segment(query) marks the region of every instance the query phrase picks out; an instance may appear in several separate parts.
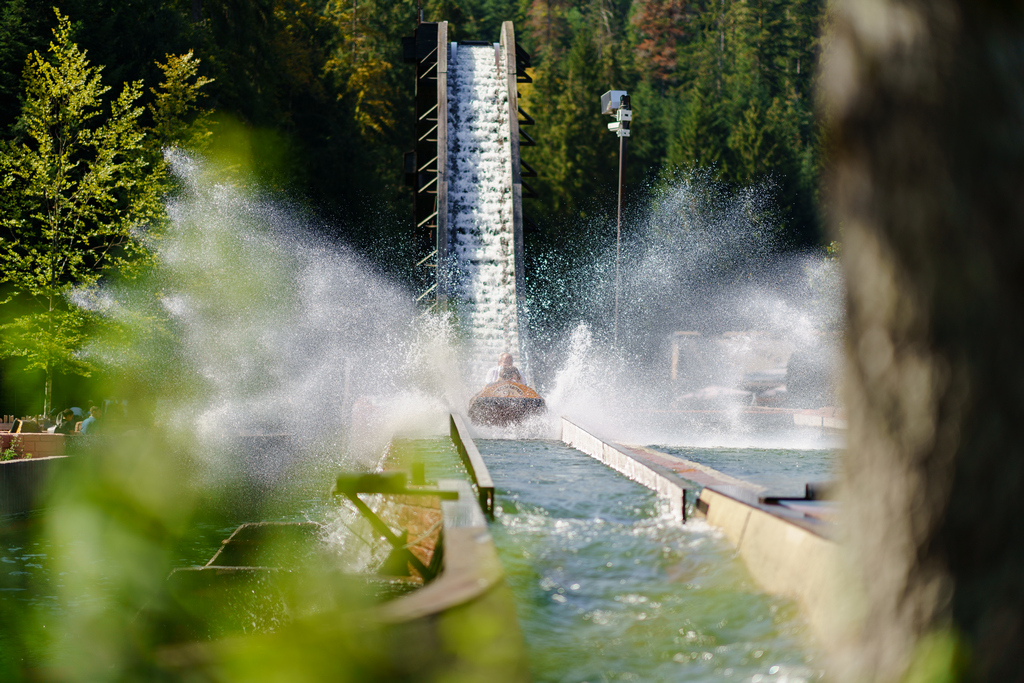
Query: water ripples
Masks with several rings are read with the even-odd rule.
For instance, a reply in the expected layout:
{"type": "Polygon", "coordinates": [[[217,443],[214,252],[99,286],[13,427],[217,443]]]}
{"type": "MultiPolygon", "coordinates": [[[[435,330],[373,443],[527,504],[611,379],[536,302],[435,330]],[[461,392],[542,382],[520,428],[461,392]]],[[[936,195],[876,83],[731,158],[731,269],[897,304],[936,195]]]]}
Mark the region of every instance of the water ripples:
{"type": "Polygon", "coordinates": [[[808,633],[793,603],[760,593],[721,534],[699,520],[681,527],[673,522],[663,502],[650,492],[578,452],[555,441],[477,441],[498,488],[495,538],[517,602],[535,680],[542,681],[798,681],[820,680],[818,653],[807,645],[808,633]]]}

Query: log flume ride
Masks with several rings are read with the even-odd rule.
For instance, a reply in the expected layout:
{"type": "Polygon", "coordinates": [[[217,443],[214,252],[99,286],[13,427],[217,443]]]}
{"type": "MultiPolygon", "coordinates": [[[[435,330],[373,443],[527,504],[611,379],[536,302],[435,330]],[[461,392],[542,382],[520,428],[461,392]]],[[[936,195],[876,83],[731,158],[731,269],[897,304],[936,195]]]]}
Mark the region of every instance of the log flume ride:
{"type": "Polygon", "coordinates": [[[531,388],[518,382],[506,380],[488,384],[484,389],[471,399],[468,414],[473,424],[503,427],[518,423],[531,416],[540,414],[546,411],[545,400],[531,388]]]}

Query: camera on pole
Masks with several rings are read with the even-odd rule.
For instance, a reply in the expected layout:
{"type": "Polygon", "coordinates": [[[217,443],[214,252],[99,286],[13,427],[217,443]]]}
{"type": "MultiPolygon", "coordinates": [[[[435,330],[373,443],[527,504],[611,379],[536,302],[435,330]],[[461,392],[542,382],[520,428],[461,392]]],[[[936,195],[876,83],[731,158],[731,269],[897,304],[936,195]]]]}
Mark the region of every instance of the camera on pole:
{"type": "Polygon", "coordinates": [[[608,129],[615,133],[619,139],[620,151],[619,163],[616,262],[615,310],[614,319],[613,346],[618,348],[618,324],[620,301],[620,275],[619,271],[621,236],[624,173],[626,160],[626,142],[630,135],[630,126],[632,119],[632,113],[629,94],[623,90],[610,90],[601,96],[601,110],[602,114],[615,116],[615,121],[608,124],[608,129]]]}
{"type": "Polygon", "coordinates": [[[618,137],[630,137],[630,123],[632,119],[632,111],[630,107],[630,97],[626,91],[612,90],[601,96],[602,114],[615,116],[615,121],[607,125],[609,130],[616,133],[618,137]]]}

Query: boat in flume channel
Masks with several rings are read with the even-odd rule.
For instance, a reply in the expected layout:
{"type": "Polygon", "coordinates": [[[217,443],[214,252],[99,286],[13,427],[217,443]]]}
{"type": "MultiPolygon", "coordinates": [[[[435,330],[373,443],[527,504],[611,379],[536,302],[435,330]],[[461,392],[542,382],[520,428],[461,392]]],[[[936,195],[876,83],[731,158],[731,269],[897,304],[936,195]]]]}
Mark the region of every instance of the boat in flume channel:
{"type": "Polygon", "coordinates": [[[477,425],[506,426],[518,423],[531,416],[540,414],[546,411],[545,400],[531,388],[521,383],[509,380],[490,383],[470,401],[468,413],[470,420],[477,425]]]}

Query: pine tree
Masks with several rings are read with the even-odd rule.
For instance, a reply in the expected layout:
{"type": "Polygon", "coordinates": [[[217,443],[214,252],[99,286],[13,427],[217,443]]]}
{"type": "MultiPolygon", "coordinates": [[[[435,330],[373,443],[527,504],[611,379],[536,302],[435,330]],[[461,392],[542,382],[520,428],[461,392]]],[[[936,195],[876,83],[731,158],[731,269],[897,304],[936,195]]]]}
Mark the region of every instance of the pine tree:
{"type": "Polygon", "coordinates": [[[535,58],[538,62],[553,61],[556,57],[564,52],[564,46],[570,30],[566,15],[569,4],[568,0],[530,0],[526,15],[525,27],[529,42],[535,58]]]}
{"type": "Polygon", "coordinates": [[[556,211],[580,215],[592,208],[595,198],[608,195],[613,189],[617,165],[617,146],[615,138],[606,131],[606,119],[600,114],[599,95],[611,86],[600,77],[600,64],[593,32],[587,29],[578,33],[565,60],[564,75],[553,89],[554,105],[549,112],[548,124],[543,130],[548,139],[539,154],[538,164],[544,171],[544,195],[556,211]]]}

